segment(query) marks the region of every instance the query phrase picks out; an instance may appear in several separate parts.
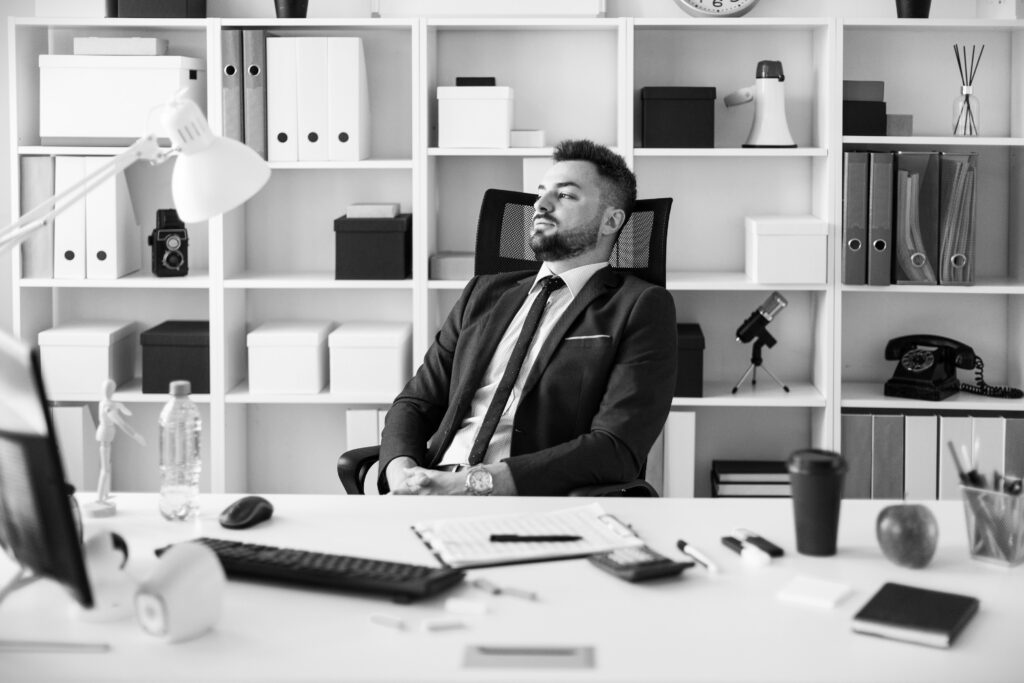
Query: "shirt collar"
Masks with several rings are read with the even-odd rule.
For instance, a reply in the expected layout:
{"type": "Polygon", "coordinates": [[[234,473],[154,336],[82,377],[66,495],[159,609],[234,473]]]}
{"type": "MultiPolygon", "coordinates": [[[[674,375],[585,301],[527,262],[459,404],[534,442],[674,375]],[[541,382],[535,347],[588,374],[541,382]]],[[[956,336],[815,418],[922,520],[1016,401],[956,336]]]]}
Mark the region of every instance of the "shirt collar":
{"type": "MultiPolygon", "coordinates": [[[[572,298],[576,297],[595,273],[610,266],[606,261],[577,267],[564,272],[559,276],[564,282],[572,298]]],[[[540,268],[531,287],[531,292],[539,287],[538,283],[542,278],[554,275],[547,263],[543,263],[540,268]]]]}

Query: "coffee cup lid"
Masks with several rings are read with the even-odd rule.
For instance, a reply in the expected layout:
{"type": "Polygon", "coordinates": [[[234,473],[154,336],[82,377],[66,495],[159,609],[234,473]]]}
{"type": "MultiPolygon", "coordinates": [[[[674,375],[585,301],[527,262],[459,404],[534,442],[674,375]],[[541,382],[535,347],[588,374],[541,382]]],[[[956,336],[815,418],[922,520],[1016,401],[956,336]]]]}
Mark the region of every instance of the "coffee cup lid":
{"type": "Polygon", "coordinates": [[[820,474],[845,472],[847,467],[846,460],[837,452],[820,449],[803,449],[792,453],[788,459],[788,472],[799,474],[820,474]]]}

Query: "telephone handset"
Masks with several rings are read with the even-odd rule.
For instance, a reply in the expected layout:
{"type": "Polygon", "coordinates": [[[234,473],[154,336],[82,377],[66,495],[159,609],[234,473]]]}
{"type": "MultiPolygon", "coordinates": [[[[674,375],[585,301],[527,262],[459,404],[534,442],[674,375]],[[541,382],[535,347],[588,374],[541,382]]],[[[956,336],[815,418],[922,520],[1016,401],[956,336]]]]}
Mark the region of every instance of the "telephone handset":
{"type": "Polygon", "coordinates": [[[961,390],[992,397],[1005,398],[1021,398],[1024,394],[1018,389],[988,385],[984,380],[983,373],[984,363],[974,352],[972,348],[958,341],[935,335],[909,335],[890,340],[885,347],[885,359],[898,361],[893,376],[885,384],[884,395],[936,401],[942,400],[961,390]],[[960,382],[956,374],[956,368],[975,370],[975,384],[960,382]]]}

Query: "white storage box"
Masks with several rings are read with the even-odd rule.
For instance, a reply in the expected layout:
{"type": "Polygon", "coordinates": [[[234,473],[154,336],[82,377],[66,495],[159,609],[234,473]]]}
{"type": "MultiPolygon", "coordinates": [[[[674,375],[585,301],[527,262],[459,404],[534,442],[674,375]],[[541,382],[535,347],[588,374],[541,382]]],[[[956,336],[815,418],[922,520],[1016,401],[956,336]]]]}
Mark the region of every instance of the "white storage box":
{"type": "Polygon", "coordinates": [[[51,400],[82,399],[93,401],[100,400],[105,380],[112,379],[118,386],[134,377],[135,354],[138,343],[136,324],[128,322],[83,321],[61,325],[39,332],[38,339],[43,380],[48,396],[51,400]]]}
{"type": "Polygon", "coordinates": [[[438,108],[438,146],[442,148],[509,148],[513,114],[513,89],[505,86],[455,86],[437,88],[438,108]]]}
{"type": "Polygon", "coordinates": [[[247,334],[249,381],[249,392],[256,394],[318,394],[327,383],[327,354],[326,339],[332,325],[324,322],[270,322],[259,326],[247,334]]]}
{"type": "Polygon", "coordinates": [[[433,280],[467,280],[472,278],[474,274],[475,255],[471,252],[439,252],[430,256],[429,261],[429,278],[433,280]]]}
{"type": "Polygon", "coordinates": [[[385,395],[393,396],[399,393],[411,377],[411,325],[407,323],[353,322],[342,324],[329,335],[330,361],[330,393],[385,395]]]}
{"type": "Polygon", "coordinates": [[[43,144],[59,144],[81,140],[116,142],[132,141],[151,132],[164,137],[158,108],[173,100],[180,90],[185,89],[185,96],[196,101],[204,111],[206,82],[205,63],[201,59],[172,56],[40,55],[40,104],[39,127],[43,144]]]}
{"type": "Polygon", "coordinates": [[[746,272],[753,281],[760,283],[779,283],[818,284],[827,282],[827,224],[822,220],[810,215],[774,215],[770,216],[746,216],[746,272]]]}

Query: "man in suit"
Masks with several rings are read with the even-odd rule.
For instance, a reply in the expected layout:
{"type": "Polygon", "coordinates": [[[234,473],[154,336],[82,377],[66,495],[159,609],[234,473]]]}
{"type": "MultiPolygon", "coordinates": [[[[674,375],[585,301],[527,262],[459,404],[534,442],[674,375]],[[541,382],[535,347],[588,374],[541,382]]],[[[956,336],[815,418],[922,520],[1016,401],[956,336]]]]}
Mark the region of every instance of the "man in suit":
{"type": "Polygon", "coordinates": [[[542,264],[540,271],[473,277],[443,325],[417,373],[398,396],[387,414],[380,452],[379,490],[396,494],[562,495],[579,486],[622,483],[637,479],[669,411],[676,375],[675,305],[668,291],[631,275],[615,272],[607,265],[611,251],[636,199],[636,178],[623,159],[606,148],[586,140],[560,142],[538,190],[530,244],[542,264]],[[536,328],[527,341],[520,341],[522,330],[536,328]]]}

